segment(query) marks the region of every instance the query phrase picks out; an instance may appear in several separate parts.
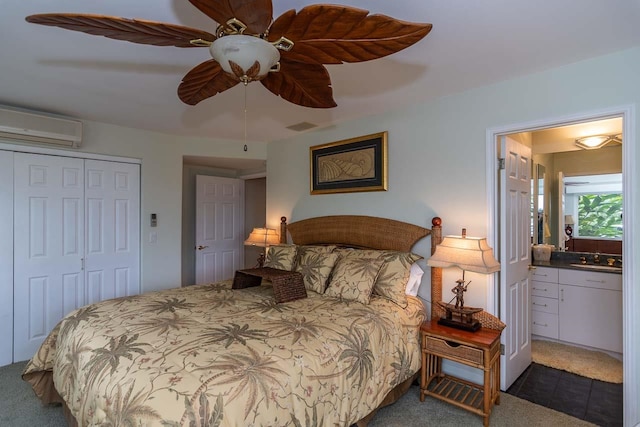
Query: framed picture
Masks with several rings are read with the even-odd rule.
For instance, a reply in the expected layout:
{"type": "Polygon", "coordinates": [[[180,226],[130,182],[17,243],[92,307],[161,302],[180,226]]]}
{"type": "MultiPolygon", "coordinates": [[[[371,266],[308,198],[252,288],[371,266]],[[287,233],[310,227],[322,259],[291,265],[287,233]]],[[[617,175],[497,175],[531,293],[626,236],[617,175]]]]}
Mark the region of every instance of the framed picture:
{"type": "Polygon", "coordinates": [[[310,170],[311,194],[319,194],[353,192],[374,191],[387,191],[387,131],[379,133],[310,147],[310,170]]]}

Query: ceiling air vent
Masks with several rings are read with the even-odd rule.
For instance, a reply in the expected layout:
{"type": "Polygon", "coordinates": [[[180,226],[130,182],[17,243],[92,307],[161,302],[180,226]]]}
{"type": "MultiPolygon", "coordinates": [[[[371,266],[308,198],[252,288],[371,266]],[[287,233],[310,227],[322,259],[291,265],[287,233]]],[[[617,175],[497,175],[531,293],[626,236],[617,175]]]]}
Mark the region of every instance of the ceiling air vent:
{"type": "Polygon", "coordinates": [[[311,123],[305,122],[301,122],[296,124],[288,126],[286,128],[291,130],[300,132],[303,131],[317,127],[317,125],[311,123]]]}

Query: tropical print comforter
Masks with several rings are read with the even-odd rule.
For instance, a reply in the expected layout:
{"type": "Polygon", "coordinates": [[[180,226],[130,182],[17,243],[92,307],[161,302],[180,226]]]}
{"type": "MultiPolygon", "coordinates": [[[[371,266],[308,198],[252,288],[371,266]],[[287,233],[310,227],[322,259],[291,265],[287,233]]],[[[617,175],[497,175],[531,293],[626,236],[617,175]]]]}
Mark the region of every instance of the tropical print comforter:
{"type": "Polygon", "coordinates": [[[420,369],[419,326],[425,317],[423,303],[410,296],[406,309],[375,295],[367,306],[356,302],[346,303],[310,291],[308,298],[276,305],[270,284],[234,291],[228,282],[188,287],[105,301],[76,310],[60,322],[25,368],[25,374],[52,369],[55,387],[80,426],[269,426],[348,426],[367,415],[378,406],[388,392],[420,369]]]}

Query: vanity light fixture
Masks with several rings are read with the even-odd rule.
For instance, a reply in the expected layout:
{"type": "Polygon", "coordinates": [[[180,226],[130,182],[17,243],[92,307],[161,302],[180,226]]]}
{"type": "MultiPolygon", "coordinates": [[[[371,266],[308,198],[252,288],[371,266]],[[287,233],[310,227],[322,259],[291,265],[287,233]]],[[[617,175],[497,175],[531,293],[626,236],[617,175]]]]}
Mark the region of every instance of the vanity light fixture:
{"type": "Polygon", "coordinates": [[[610,143],[622,143],[622,134],[617,134],[615,135],[601,135],[587,136],[579,138],[575,140],[575,145],[583,149],[591,150],[592,149],[597,149],[601,148],[610,143]]]}

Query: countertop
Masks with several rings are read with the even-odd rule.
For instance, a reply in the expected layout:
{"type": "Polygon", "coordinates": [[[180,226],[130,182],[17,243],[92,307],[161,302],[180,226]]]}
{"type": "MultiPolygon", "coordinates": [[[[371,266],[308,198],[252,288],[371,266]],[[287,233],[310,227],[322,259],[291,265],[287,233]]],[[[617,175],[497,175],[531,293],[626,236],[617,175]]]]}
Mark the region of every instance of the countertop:
{"type": "Polygon", "coordinates": [[[551,255],[551,259],[548,261],[532,260],[532,266],[559,268],[586,271],[603,272],[617,274],[622,274],[622,258],[620,255],[608,254],[600,254],[600,264],[594,264],[594,254],[590,253],[570,252],[560,252],[554,251],[551,255]],[[613,266],[608,266],[607,262],[607,258],[613,258],[616,260],[613,266]],[[580,257],[585,257],[587,261],[586,264],[581,264],[580,257]]]}

